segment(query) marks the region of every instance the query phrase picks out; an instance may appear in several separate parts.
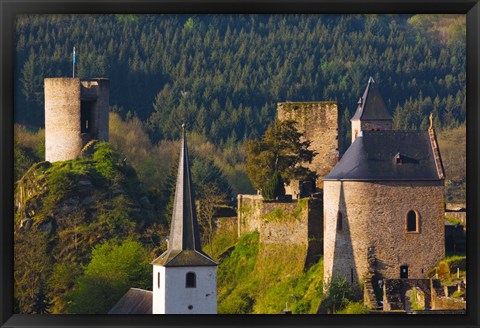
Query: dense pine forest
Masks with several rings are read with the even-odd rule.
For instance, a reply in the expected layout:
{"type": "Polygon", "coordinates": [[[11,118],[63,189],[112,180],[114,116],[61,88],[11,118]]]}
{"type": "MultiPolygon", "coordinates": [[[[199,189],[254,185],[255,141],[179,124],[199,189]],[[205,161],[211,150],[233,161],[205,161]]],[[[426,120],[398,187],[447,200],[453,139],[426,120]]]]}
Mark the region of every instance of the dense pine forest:
{"type": "Polygon", "coordinates": [[[370,75],[380,86],[397,128],[426,127],[428,113],[433,112],[438,127],[455,125],[465,121],[465,16],[355,15],[83,15],[67,16],[19,16],[17,23],[16,70],[19,82],[16,89],[16,122],[41,128],[43,120],[43,78],[72,75],[72,48],[77,47],[76,76],[81,78],[106,77],[111,79],[111,105],[122,117],[137,116],[147,125],[149,135],[154,143],[164,139],[176,139],[179,135],[179,122],[186,120],[194,130],[219,145],[260,137],[275,116],[276,102],[334,100],[340,103],[344,126],[348,124],[370,75]]]}
{"type": "MultiPolygon", "coordinates": [[[[214,258],[222,262],[219,291],[229,290],[229,272],[254,272],[258,243],[254,234],[241,240],[233,253],[231,246],[237,242],[236,230],[219,236],[211,229],[217,207],[235,206],[236,194],[255,192],[245,170],[245,142],[262,136],[276,114],[276,103],[287,101],[338,101],[340,105],[341,129],[340,152],[350,145],[350,120],[370,76],[374,78],[398,129],[425,129],[428,125],[428,114],[433,113],[446,174],[446,201],[465,202],[465,83],[466,73],[465,16],[440,15],[25,15],[18,16],[16,33],[15,88],[15,169],[16,193],[15,232],[15,311],[22,313],[106,313],[130,287],[151,288],[150,260],[166,249],[176,174],[181,123],[187,122],[192,175],[203,243],[214,258]],[[110,79],[110,143],[96,145],[93,154],[77,160],[51,164],[45,161],[43,79],[47,77],[72,77],[72,47],[78,49],[75,76],[83,79],[105,77],[110,79]],[[251,261],[240,269],[236,267],[244,257],[251,261]]],[[[269,302],[277,301],[279,289],[264,287],[267,296],[252,300],[243,296],[258,290],[257,285],[244,286],[230,296],[222,295],[218,307],[225,313],[276,312],[269,302]]],[[[298,293],[306,296],[295,313],[315,312],[319,301],[321,264],[317,264],[307,274],[300,273],[287,283],[298,285],[298,293]]]]}

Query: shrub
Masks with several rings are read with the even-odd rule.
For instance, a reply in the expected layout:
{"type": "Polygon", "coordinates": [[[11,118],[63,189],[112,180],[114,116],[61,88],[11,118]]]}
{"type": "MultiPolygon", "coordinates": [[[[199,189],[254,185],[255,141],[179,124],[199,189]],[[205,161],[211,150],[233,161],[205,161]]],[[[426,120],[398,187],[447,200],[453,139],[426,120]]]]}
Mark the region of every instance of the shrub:
{"type": "Polygon", "coordinates": [[[100,142],[95,145],[95,151],[93,157],[95,163],[95,167],[98,173],[99,173],[104,177],[109,180],[115,180],[116,176],[118,175],[117,168],[120,159],[120,155],[116,151],[115,152],[107,142],[100,142]]]}
{"type": "Polygon", "coordinates": [[[327,296],[322,303],[322,307],[326,308],[330,313],[335,313],[345,308],[352,301],[358,301],[361,297],[360,291],[356,288],[347,283],[345,277],[340,279],[332,279],[328,282],[327,287],[327,296]]]}
{"type": "Polygon", "coordinates": [[[285,195],[285,191],[283,179],[278,171],[275,171],[271,178],[267,180],[267,181],[262,189],[262,195],[264,199],[269,200],[274,200],[281,196],[285,195]]]}
{"type": "Polygon", "coordinates": [[[370,310],[361,302],[352,302],[348,301],[344,309],[335,312],[335,314],[369,314],[370,310]]]}

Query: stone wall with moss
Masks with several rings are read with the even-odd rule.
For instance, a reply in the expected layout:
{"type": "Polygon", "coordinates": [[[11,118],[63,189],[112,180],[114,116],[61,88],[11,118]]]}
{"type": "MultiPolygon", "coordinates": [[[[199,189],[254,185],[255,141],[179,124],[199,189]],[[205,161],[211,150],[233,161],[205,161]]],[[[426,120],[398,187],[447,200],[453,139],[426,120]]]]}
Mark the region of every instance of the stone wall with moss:
{"type": "Polygon", "coordinates": [[[277,114],[279,120],[293,120],[297,122],[296,126],[299,132],[303,133],[305,138],[311,142],[310,149],[314,150],[317,154],[314,158],[311,163],[306,166],[318,174],[317,187],[322,189],[323,183],[323,179],[333,168],[337,162],[339,147],[338,137],[339,133],[338,112],[339,110],[337,102],[283,102],[277,104],[277,114]]]}
{"type": "Polygon", "coordinates": [[[263,200],[261,196],[253,195],[238,195],[238,232],[239,236],[256,231],[260,234],[259,241],[262,246],[273,249],[279,244],[280,249],[288,247],[295,247],[295,258],[303,263],[303,267],[307,267],[319,260],[323,250],[323,205],[321,200],[317,199],[302,199],[297,202],[268,202],[263,200]]]}

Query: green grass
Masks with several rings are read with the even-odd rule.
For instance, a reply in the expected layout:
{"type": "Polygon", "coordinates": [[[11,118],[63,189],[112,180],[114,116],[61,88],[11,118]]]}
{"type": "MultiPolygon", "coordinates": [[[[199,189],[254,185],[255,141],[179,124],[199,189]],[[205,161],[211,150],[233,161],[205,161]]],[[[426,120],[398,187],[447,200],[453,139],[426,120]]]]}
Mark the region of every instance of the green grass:
{"type": "Polygon", "coordinates": [[[226,314],[248,313],[265,314],[281,313],[285,308],[287,301],[290,310],[295,314],[315,313],[322,299],[323,284],[323,259],[313,265],[307,272],[303,272],[304,259],[297,256],[305,251],[301,245],[259,244],[259,235],[257,231],[243,236],[239,239],[231,253],[222,259],[218,269],[218,312],[226,314]]]}
{"type": "Polygon", "coordinates": [[[454,225],[459,225],[464,226],[465,224],[461,221],[455,218],[453,218],[447,217],[446,220],[450,223],[454,225]]]}
{"type": "Polygon", "coordinates": [[[345,308],[341,310],[335,312],[335,314],[369,314],[370,310],[362,303],[364,302],[349,302],[345,308]]]}
{"type": "Polygon", "coordinates": [[[238,240],[237,231],[236,226],[234,226],[229,229],[225,229],[217,230],[212,240],[212,245],[207,245],[203,248],[210,250],[211,248],[211,256],[217,260],[223,253],[235,244],[238,240]]]}

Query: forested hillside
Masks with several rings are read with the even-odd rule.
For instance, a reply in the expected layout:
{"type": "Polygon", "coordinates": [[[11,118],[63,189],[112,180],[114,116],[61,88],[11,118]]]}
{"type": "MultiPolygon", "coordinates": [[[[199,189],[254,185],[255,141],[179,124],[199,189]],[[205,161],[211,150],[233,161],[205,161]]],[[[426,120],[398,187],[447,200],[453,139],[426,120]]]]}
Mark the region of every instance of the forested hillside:
{"type": "Polygon", "coordinates": [[[343,148],[347,147],[349,120],[370,75],[376,80],[394,117],[396,128],[426,127],[428,114],[433,111],[437,127],[451,126],[465,120],[465,16],[394,15],[87,15],[38,15],[19,17],[17,23],[16,71],[18,80],[16,87],[16,122],[40,128],[43,124],[43,77],[72,76],[72,48],[77,47],[76,77],[106,77],[111,79],[111,106],[124,117],[135,114],[147,124],[148,132],[154,143],[164,139],[176,139],[179,135],[178,123],[187,120],[194,130],[218,145],[230,144],[260,136],[274,117],[277,101],[338,100],[341,106],[344,141],[343,148]]]}
{"type": "Polygon", "coordinates": [[[20,15],[17,20],[15,73],[15,172],[16,190],[15,235],[15,311],[22,313],[105,313],[129,287],[149,288],[151,275],[148,262],[165,250],[176,176],[181,122],[187,122],[191,169],[203,245],[222,262],[219,268],[219,311],[225,313],[279,313],[292,298],[285,290],[306,297],[291,307],[294,313],[314,313],[321,301],[321,261],[305,273],[291,270],[277,258],[256,262],[267,253],[259,247],[257,235],[246,236],[232,249],[237,234],[212,237],[213,218],[217,207],[235,204],[237,194],[254,192],[245,170],[245,141],[260,138],[276,115],[276,103],[286,101],[339,101],[341,114],[341,152],[350,144],[350,120],[370,75],[377,82],[397,129],[426,128],[429,114],[433,113],[447,178],[447,201],[465,201],[465,17],[442,15],[45,15],[20,15]],[[44,162],[45,148],[43,81],[44,77],[68,77],[72,75],[72,48],[77,48],[76,78],[106,77],[110,79],[110,143],[97,145],[93,152],[75,160],[52,164],[44,162]],[[274,280],[274,272],[286,272],[285,278],[274,280]]]}

